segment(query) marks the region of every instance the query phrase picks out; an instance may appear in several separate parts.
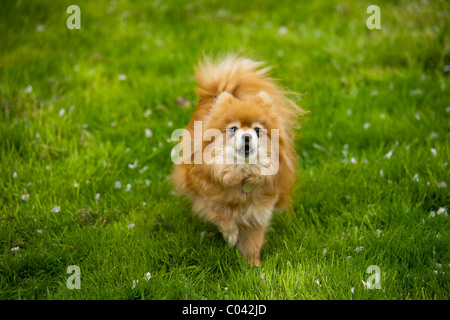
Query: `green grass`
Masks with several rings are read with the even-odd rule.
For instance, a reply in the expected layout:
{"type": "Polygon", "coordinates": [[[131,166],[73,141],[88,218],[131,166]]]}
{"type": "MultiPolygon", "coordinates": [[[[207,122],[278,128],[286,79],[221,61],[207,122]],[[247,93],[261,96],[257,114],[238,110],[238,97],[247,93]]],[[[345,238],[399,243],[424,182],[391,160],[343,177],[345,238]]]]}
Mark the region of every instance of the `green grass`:
{"type": "Polygon", "coordinates": [[[376,1],[381,9],[381,30],[369,30],[366,25],[368,1],[291,1],[225,2],[221,1],[158,1],[138,3],[129,1],[77,1],[81,9],[81,30],[66,29],[68,1],[3,1],[0,13],[0,299],[409,299],[449,299],[450,244],[447,212],[450,206],[449,134],[450,130],[449,35],[450,7],[447,1],[376,1]],[[193,67],[204,54],[215,55],[236,51],[254,59],[268,61],[283,86],[304,94],[297,103],[311,112],[303,122],[297,148],[300,164],[292,211],[275,215],[264,249],[261,268],[248,268],[235,248],[229,248],[215,227],[192,216],[188,199],[174,197],[169,179],[171,143],[166,142],[175,128],[185,127],[195,107],[193,67]],[[381,268],[381,289],[365,290],[363,283],[371,275],[365,272],[371,264],[381,268]],[[81,270],[81,290],[69,290],[66,285],[68,265],[78,265],[81,270]],[[192,106],[181,109],[176,98],[184,97],[192,106]],[[153,137],[146,137],[145,129],[152,129],[153,137]],[[149,282],[143,279],[147,272],[152,273],[149,282]]]}

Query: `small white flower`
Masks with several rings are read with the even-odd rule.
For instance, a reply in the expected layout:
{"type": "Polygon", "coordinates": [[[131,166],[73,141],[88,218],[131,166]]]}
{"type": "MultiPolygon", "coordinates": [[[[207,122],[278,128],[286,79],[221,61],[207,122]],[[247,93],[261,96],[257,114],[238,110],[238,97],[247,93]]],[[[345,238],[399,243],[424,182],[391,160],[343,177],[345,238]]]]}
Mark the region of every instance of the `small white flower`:
{"type": "Polygon", "coordinates": [[[140,280],[133,280],[132,290],[134,290],[135,289],[137,284],[139,281],[140,280]]]}
{"type": "Polygon", "coordinates": [[[52,214],[53,213],[57,213],[60,212],[60,206],[56,205],[51,209],[52,214]]]}
{"type": "Polygon", "coordinates": [[[319,283],[321,282],[317,279],[316,281],[315,279],[315,283],[320,287],[323,286],[319,283]]]}
{"type": "Polygon", "coordinates": [[[127,78],[125,74],[119,74],[118,76],[118,80],[123,81],[125,81],[127,78]]]}
{"type": "Polygon", "coordinates": [[[15,251],[19,251],[20,249],[20,247],[18,246],[11,248],[11,252],[15,251]]]}
{"type": "Polygon", "coordinates": [[[115,184],[115,189],[120,189],[121,187],[121,182],[120,181],[116,181],[115,184]]]}
{"type": "Polygon", "coordinates": [[[100,198],[100,193],[96,193],[95,196],[95,201],[97,201],[98,202],[100,198]]]}
{"type": "Polygon", "coordinates": [[[74,187],[77,188],[78,188],[78,183],[74,183],[74,187]]]}
{"type": "Polygon", "coordinates": [[[138,163],[138,161],[136,158],[133,164],[128,164],[128,167],[133,170],[137,167],[138,163]]]}
{"type": "Polygon", "coordinates": [[[377,236],[380,237],[380,235],[382,232],[382,231],[378,229],[376,230],[377,232],[377,236]]]}
{"type": "Polygon", "coordinates": [[[361,246],[356,248],[355,249],[356,252],[360,252],[364,250],[365,248],[361,246]]]}
{"type": "Polygon", "coordinates": [[[382,113],[381,112],[380,117],[383,121],[385,119],[385,115],[386,114],[382,113]]]}
{"type": "Polygon", "coordinates": [[[126,190],[124,191],[129,192],[130,191],[132,186],[130,185],[132,184],[127,184],[126,186],[126,190]]]}
{"type": "Polygon", "coordinates": [[[366,290],[368,286],[368,282],[367,284],[364,280],[361,280],[363,284],[365,290],[366,290]]]}
{"type": "Polygon", "coordinates": [[[354,287],[352,287],[351,290],[352,294],[354,294],[354,287]]]}
{"type": "Polygon", "coordinates": [[[37,232],[41,234],[44,232],[40,229],[38,229],[37,232]]]}
{"type": "Polygon", "coordinates": [[[286,34],[288,30],[287,27],[283,26],[281,26],[278,30],[278,34],[280,35],[284,35],[286,34]]]}
{"type": "Polygon", "coordinates": [[[356,164],[357,162],[355,158],[353,156],[351,159],[351,163],[356,164]]]}
{"type": "Polygon", "coordinates": [[[18,175],[17,176],[17,172],[14,172],[12,177],[14,178],[12,179],[16,179],[18,175]]]}
{"type": "Polygon", "coordinates": [[[364,129],[367,130],[370,126],[370,122],[369,124],[368,122],[364,124],[364,129]]]}
{"type": "Polygon", "coordinates": [[[145,130],[145,134],[147,138],[151,138],[153,135],[152,131],[150,129],[146,128],[145,130]]]}
{"type": "Polygon", "coordinates": [[[33,89],[31,85],[29,85],[24,89],[24,93],[26,93],[27,94],[32,92],[33,90],[33,89]]]}
{"type": "Polygon", "coordinates": [[[173,122],[172,121],[168,121],[168,125],[167,123],[168,127],[172,127],[173,126],[173,122]]]}
{"type": "Polygon", "coordinates": [[[41,33],[45,30],[45,26],[41,24],[40,24],[36,26],[36,32],[41,33]]]}
{"type": "Polygon", "coordinates": [[[384,157],[388,159],[391,158],[391,157],[393,153],[392,149],[391,151],[388,152],[384,157]]]}
{"type": "Polygon", "coordinates": [[[133,228],[134,228],[135,224],[133,223],[132,223],[128,225],[127,228],[129,230],[133,228]]]}
{"type": "Polygon", "coordinates": [[[22,200],[24,201],[28,201],[30,196],[28,195],[30,194],[23,194],[21,197],[22,200]]]}
{"type": "Polygon", "coordinates": [[[152,114],[152,111],[149,109],[147,109],[144,113],[144,117],[147,118],[152,114]]]}
{"type": "Polygon", "coordinates": [[[59,117],[63,117],[65,113],[65,109],[63,108],[61,108],[59,112],[59,117]]]}
{"type": "Polygon", "coordinates": [[[412,96],[419,95],[420,95],[424,92],[419,88],[413,90],[411,90],[410,93],[412,96]]]}
{"type": "Polygon", "coordinates": [[[435,211],[431,211],[429,217],[427,218],[434,218],[435,216],[435,211]]]}
{"type": "Polygon", "coordinates": [[[383,177],[384,175],[384,173],[382,169],[381,168],[379,174],[380,172],[380,177],[383,177]]]}
{"type": "Polygon", "coordinates": [[[441,188],[446,188],[447,186],[446,182],[444,181],[440,182],[439,181],[438,186],[441,188]]]}
{"type": "Polygon", "coordinates": [[[351,259],[353,257],[351,256],[347,256],[346,259],[347,261],[351,259]]]}
{"type": "Polygon", "coordinates": [[[431,132],[430,136],[429,137],[430,140],[436,139],[438,136],[439,135],[435,132],[431,132]]]}
{"type": "Polygon", "coordinates": [[[439,215],[442,213],[443,213],[447,210],[445,208],[441,207],[437,210],[436,214],[439,215]]]}
{"type": "Polygon", "coordinates": [[[116,127],[116,122],[112,121],[114,122],[111,122],[111,126],[112,128],[116,127]]]}
{"type": "Polygon", "coordinates": [[[419,182],[420,178],[419,180],[419,176],[418,173],[416,173],[413,178],[414,181],[419,182]]]}
{"type": "Polygon", "coordinates": [[[432,155],[436,157],[437,153],[436,149],[435,148],[431,148],[431,153],[434,154],[432,155]]]}
{"type": "Polygon", "coordinates": [[[323,255],[325,255],[327,253],[327,249],[325,248],[324,247],[322,254],[323,255]]]}
{"type": "Polygon", "coordinates": [[[346,115],[349,116],[351,116],[353,114],[353,110],[351,109],[347,109],[346,111],[346,115]]]}
{"type": "Polygon", "coordinates": [[[144,279],[145,281],[149,281],[151,279],[151,275],[150,272],[148,272],[145,274],[144,275],[145,278],[144,279]]]}
{"type": "Polygon", "coordinates": [[[140,175],[141,174],[147,170],[148,168],[148,166],[145,166],[139,170],[140,175]]]}

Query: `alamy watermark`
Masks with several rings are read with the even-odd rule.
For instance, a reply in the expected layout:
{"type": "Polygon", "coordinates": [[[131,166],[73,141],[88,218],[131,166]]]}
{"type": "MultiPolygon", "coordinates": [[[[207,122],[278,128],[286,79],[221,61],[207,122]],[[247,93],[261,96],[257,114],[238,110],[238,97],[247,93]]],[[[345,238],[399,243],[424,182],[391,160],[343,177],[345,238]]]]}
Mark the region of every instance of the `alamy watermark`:
{"type": "Polygon", "coordinates": [[[174,130],[171,136],[171,141],[180,141],[172,150],[171,157],[173,164],[194,164],[225,165],[236,164],[240,165],[253,164],[259,164],[261,175],[273,175],[277,173],[279,169],[279,142],[280,134],[279,129],[271,129],[249,128],[245,129],[234,126],[224,131],[214,128],[203,130],[203,121],[194,121],[193,132],[193,136],[188,129],[178,129],[174,130]],[[204,142],[208,142],[205,147],[204,142]]]}
{"type": "Polygon", "coordinates": [[[74,289],[80,289],[81,287],[81,273],[80,268],[76,265],[71,265],[67,267],[66,273],[74,273],[67,279],[66,284],[67,288],[71,290],[74,289]]]}
{"type": "Polygon", "coordinates": [[[369,16],[366,22],[366,25],[368,29],[381,29],[381,13],[380,8],[376,5],[370,5],[367,9],[366,13],[370,14],[371,12],[371,16],[369,16]]]}

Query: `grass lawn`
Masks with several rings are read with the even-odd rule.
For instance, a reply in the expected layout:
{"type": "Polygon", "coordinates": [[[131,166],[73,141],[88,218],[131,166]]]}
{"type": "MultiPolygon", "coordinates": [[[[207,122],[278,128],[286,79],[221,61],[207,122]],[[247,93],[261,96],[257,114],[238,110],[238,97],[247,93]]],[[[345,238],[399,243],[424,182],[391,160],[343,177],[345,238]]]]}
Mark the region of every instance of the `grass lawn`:
{"type": "Polygon", "coordinates": [[[0,299],[408,299],[449,299],[450,247],[448,213],[450,209],[450,43],[450,3],[446,1],[240,1],[59,1],[2,1],[0,17],[0,299]],[[275,215],[262,252],[262,267],[248,267],[235,248],[229,248],[216,228],[192,215],[189,200],[174,196],[170,180],[171,150],[177,143],[169,140],[173,129],[185,127],[195,108],[193,67],[204,54],[214,56],[233,51],[274,66],[272,73],[284,87],[303,94],[296,101],[310,113],[302,120],[301,136],[297,145],[300,167],[291,210],[275,215]],[[381,29],[368,29],[366,8],[376,3],[381,9],[381,29]],[[81,29],[67,29],[67,6],[77,4],[81,10],[81,29]],[[70,290],[65,283],[72,274],[66,272],[70,264],[80,267],[80,289],[70,290]],[[366,271],[372,265],[379,267],[379,289],[366,288],[372,274],[366,271]]]}

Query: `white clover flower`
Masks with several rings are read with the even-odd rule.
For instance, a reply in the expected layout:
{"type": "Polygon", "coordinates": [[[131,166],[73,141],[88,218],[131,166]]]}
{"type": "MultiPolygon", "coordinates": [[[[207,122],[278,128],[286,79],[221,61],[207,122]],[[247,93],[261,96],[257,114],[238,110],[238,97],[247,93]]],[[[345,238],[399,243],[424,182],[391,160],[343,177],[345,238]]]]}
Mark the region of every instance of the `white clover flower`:
{"type": "Polygon", "coordinates": [[[135,225],[136,224],[132,223],[128,225],[127,228],[129,230],[135,227],[135,225]]]}
{"type": "Polygon", "coordinates": [[[63,117],[65,113],[65,109],[63,108],[61,108],[59,112],[59,117],[63,117]]]}
{"type": "Polygon", "coordinates": [[[149,109],[147,109],[144,113],[144,117],[147,118],[152,114],[152,111],[149,109]]]}
{"type": "Polygon", "coordinates": [[[138,161],[136,158],[133,164],[128,164],[128,167],[133,170],[137,167],[138,163],[138,161]]]}
{"type": "Polygon", "coordinates": [[[144,279],[145,281],[149,281],[151,279],[151,275],[150,272],[146,272],[148,273],[144,274],[144,279]]]}
{"type": "Polygon", "coordinates": [[[288,30],[287,27],[283,26],[281,26],[278,30],[278,34],[281,35],[281,36],[286,34],[288,30]]]}
{"type": "Polygon", "coordinates": [[[432,155],[436,157],[437,153],[436,149],[435,148],[431,148],[431,153],[434,154],[432,155]]]}
{"type": "Polygon", "coordinates": [[[95,201],[97,201],[98,202],[100,198],[100,193],[96,193],[95,196],[95,201]]]}
{"type": "Polygon", "coordinates": [[[31,85],[29,85],[24,89],[24,93],[26,93],[27,94],[32,92],[33,90],[33,89],[31,85]]]}
{"type": "Polygon", "coordinates": [[[117,80],[124,81],[127,79],[127,76],[124,74],[119,74],[117,78],[119,79],[117,80]]]}
{"type": "Polygon", "coordinates": [[[36,32],[41,33],[45,30],[45,26],[41,24],[40,24],[36,26],[36,32]]]}
{"type": "Polygon", "coordinates": [[[115,189],[120,189],[121,187],[121,182],[120,181],[116,181],[115,184],[115,189]]]}
{"type": "Polygon", "coordinates": [[[153,135],[152,131],[150,129],[146,128],[145,131],[145,135],[147,138],[151,138],[153,135]]]}
{"type": "Polygon", "coordinates": [[[56,205],[51,209],[52,214],[53,213],[57,213],[60,212],[60,206],[56,205]]]}

